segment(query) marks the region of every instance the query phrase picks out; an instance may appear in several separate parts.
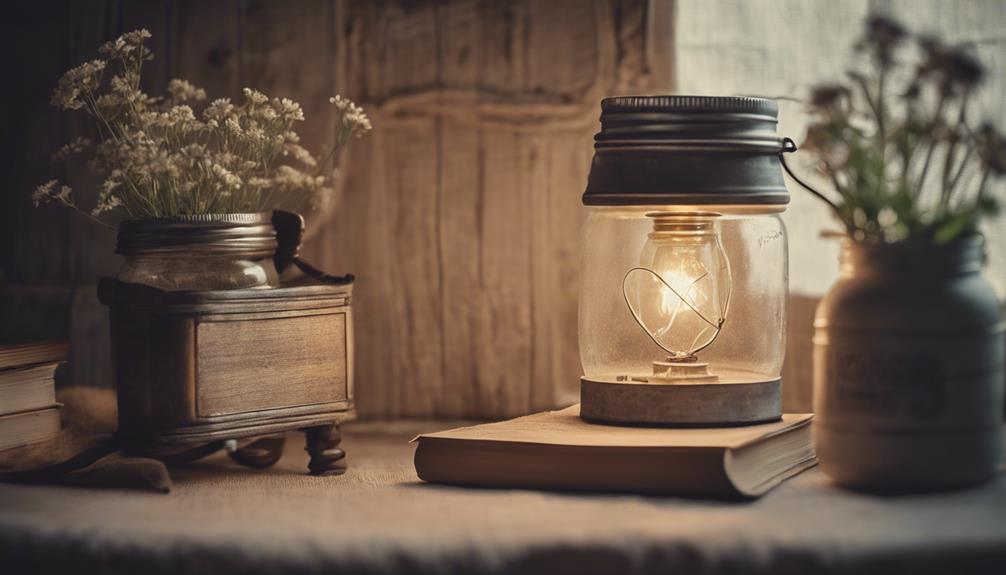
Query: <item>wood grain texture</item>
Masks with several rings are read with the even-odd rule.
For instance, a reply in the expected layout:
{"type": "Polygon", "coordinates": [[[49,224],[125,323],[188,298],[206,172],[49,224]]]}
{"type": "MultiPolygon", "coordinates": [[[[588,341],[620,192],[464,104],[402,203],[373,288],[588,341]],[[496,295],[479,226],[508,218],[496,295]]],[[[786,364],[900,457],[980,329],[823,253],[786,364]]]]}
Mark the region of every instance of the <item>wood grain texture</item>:
{"type": "Polygon", "coordinates": [[[345,313],[330,314],[275,318],[262,321],[201,321],[195,327],[199,353],[196,359],[198,390],[196,413],[200,418],[269,409],[347,400],[347,346],[345,313]]]}
{"type": "Polygon", "coordinates": [[[376,132],[350,151],[339,208],[310,248],[329,268],[353,270],[359,276],[357,295],[359,412],[366,416],[504,417],[573,401],[580,372],[576,340],[580,199],[589,165],[600,97],[630,90],[670,90],[670,41],[649,37],[657,21],[671,23],[671,2],[482,2],[458,1],[415,5],[385,2],[346,5],[337,52],[345,56],[345,87],[372,115],[376,132]]]}

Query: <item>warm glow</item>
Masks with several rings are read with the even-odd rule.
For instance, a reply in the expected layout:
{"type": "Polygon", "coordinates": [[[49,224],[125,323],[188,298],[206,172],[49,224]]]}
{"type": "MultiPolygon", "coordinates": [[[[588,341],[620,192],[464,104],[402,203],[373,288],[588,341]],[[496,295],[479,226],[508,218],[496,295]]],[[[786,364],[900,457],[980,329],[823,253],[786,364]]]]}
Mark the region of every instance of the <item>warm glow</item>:
{"type": "Polygon", "coordinates": [[[720,244],[715,222],[719,214],[701,213],[653,215],[654,228],[640,255],[639,266],[626,273],[623,286],[626,302],[637,321],[656,343],[672,357],[688,357],[707,347],[716,337],[725,320],[730,290],[729,266],[720,244]]]}

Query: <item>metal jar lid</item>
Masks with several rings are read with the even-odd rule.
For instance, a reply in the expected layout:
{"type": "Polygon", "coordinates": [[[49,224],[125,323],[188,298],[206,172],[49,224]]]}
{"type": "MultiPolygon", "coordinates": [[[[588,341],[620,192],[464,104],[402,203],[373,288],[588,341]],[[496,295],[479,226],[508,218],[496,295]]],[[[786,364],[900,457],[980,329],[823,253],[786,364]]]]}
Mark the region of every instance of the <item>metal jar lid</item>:
{"type": "Polygon", "coordinates": [[[157,254],[228,255],[256,258],[272,257],[277,247],[276,233],[271,220],[271,213],[248,213],[244,214],[217,214],[182,216],[161,219],[129,220],[119,223],[116,252],[125,255],[157,254]]]}
{"type": "Polygon", "coordinates": [[[777,212],[789,202],[779,156],[792,149],[776,134],[778,107],[773,100],[742,97],[670,96],[627,96],[602,99],[601,131],[595,135],[595,151],[582,203],[589,206],[664,205],[735,205],[775,207],[777,212]]]}

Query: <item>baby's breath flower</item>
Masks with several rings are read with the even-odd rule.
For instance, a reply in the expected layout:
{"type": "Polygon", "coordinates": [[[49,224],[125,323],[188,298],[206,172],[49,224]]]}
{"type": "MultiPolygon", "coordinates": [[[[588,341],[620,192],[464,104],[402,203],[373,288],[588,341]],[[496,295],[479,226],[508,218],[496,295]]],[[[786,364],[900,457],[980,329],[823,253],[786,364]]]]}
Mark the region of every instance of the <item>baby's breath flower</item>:
{"type": "Polygon", "coordinates": [[[145,40],[152,37],[149,31],[145,29],[140,29],[123,34],[115,40],[107,42],[99,48],[99,52],[111,58],[124,58],[129,56],[143,46],[145,40]]]}
{"type": "Polygon", "coordinates": [[[307,166],[314,167],[317,165],[317,161],[308,150],[296,143],[286,143],[283,154],[288,155],[307,166]]]}
{"type": "Polygon", "coordinates": [[[72,190],[69,186],[61,185],[58,190],[55,189],[57,182],[56,180],[51,180],[35,188],[32,196],[33,202],[36,207],[49,202],[55,201],[71,207],[75,206],[72,194],[72,190]]]}
{"type": "Polygon", "coordinates": [[[243,132],[242,128],[236,117],[230,117],[225,120],[224,126],[226,130],[232,135],[236,136],[240,136],[243,132]]]}
{"type": "Polygon", "coordinates": [[[58,181],[53,179],[46,182],[36,187],[32,194],[32,201],[36,207],[42,204],[46,203],[52,199],[51,193],[58,181]]]}
{"type": "Polygon", "coordinates": [[[86,98],[97,89],[106,64],[104,60],[96,59],[84,63],[66,72],[60,79],[51,99],[51,104],[64,110],[80,109],[86,106],[86,101],[81,99],[82,96],[86,98]]]}
{"type": "MultiPolygon", "coordinates": [[[[151,36],[146,30],[136,30],[104,44],[99,51],[105,58],[86,62],[64,74],[53,94],[52,104],[65,110],[84,109],[98,120],[102,139],[93,144],[80,138],[58,150],[53,159],[62,159],[93,146],[89,166],[104,176],[96,205],[85,214],[96,217],[122,206],[131,217],[148,218],[219,211],[238,212],[272,209],[271,199],[293,208],[300,201],[331,189],[334,172],[329,164],[332,155],[320,163],[301,144],[292,124],[305,120],[301,105],[287,98],[273,98],[247,87],[240,106],[227,99],[215,99],[197,115],[190,103],[206,100],[206,92],[182,79],[171,80],[163,97],[152,97],[141,90],[140,74],[143,62],[153,57],[144,41],[151,36]],[[106,69],[112,74],[108,81],[102,80],[106,69]]],[[[342,96],[333,98],[338,116],[338,129],[332,153],[352,137],[370,129],[370,122],[361,108],[342,96]]],[[[70,188],[53,180],[40,185],[31,196],[37,204],[56,200],[76,209],[70,188]]]]}
{"type": "Polygon", "coordinates": [[[358,106],[350,100],[338,95],[329,98],[329,102],[334,105],[339,112],[340,116],[339,121],[340,125],[340,129],[345,130],[351,135],[362,136],[362,134],[371,130],[371,124],[369,119],[362,108],[358,106]]]}
{"type": "Polygon", "coordinates": [[[96,217],[102,214],[113,210],[122,205],[121,198],[114,191],[122,185],[119,181],[112,179],[106,179],[102,185],[102,189],[95,207],[91,210],[91,215],[96,217]]]}
{"type": "Polygon", "coordinates": [[[55,195],[55,199],[65,204],[69,205],[73,205],[72,190],[69,186],[63,185],[60,188],[59,192],[55,195]]]}
{"type": "Polygon", "coordinates": [[[222,122],[228,118],[233,114],[235,108],[229,98],[221,98],[213,101],[203,112],[204,119],[222,122]]]}
{"type": "Polygon", "coordinates": [[[225,187],[234,190],[240,189],[242,182],[241,178],[231,172],[220,164],[215,163],[211,165],[211,169],[214,175],[223,183],[225,187]]]}
{"type": "Polygon", "coordinates": [[[167,88],[173,100],[177,102],[192,101],[201,101],[206,99],[206,91],[193,85],[187,81],[180,79],[172,79],[169,83],[167,88]]]}
{"type": "Polygon", "coordinates": [[[83,137],[78,137],[72,142],[65,145],[51,156],[51,161],[54,162],[62,161],[71,155],[78,154],[86,150],[91,144],[91,140],[83,137]]]}
{"type": "Polygon", "coordinates": [[[268,102],[268,97],[260,92],[246,87],[242,90],[245,98],[250,104],[259,105],[264,104],[268,102]]]}
{"type": "Polygon", "coordinates": [[[287,98],[273,99],[273,105],[278,115],[288,121],[304,121],[304,115],[301,106],[297,103],[287,98]]]}

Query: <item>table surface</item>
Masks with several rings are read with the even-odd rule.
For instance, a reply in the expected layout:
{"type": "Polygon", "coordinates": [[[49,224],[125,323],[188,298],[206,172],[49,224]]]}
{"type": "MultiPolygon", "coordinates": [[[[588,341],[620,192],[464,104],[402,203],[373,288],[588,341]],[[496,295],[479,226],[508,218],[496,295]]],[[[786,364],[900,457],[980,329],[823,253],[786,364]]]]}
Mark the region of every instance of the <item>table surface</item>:
{"type": "Polygon", "coordinates": [[[516,490],[467,489],[423,484],[415,476],[409,439],[417,433],[445,428],[445,423],[349,424],[344,443],[351,467],[343,477],[303,476],[306,460],[300,436],[290,435],[283,459],[274,468],[263,471],[241,468],[222,455],[171,471],[175,486],[171,494],[0,484],[0,565],[19,565],[17,572],[228,573],[672,573],[1006,573],[1006,475],[980,487],[954,493],[887,498],[851,493],[833,486],[817,468],[801,474],[757,501],[719,502],[622,495],[578,495],[516,490]]]}

